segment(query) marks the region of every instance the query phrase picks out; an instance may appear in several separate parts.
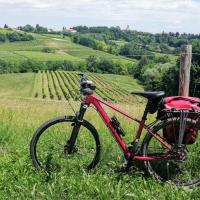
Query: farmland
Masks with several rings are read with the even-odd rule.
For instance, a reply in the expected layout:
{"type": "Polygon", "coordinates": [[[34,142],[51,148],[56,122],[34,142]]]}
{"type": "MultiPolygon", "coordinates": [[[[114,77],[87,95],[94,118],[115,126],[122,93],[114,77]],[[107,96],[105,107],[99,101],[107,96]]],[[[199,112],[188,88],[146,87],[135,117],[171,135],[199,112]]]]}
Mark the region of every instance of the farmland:
{"type": "MultiPolygon", "coordinates": [[[[58,71],[52,72],[54,71],[39,71],[35,76],[35,81],[34,86],[33,97],[38,98],[48,99],[55,100],[67,100],[71,99],[75,101],[79,100],[79,83],[80,77],[77,72],[58,71]]],[[[123,88],[123,82],[122,84],[110,81],[109,78],[105,79],[104,76],[112,77],[116,79],[116,76],[110,75],[104,75],[88,73],[88,78],[93,81],[96,87],[95,93],[104,99],[108,100],[112,102],[121,103],[125,103],[133,101],[134,103],[134,97],[130,93],[127,88],[123,88]]],[[[134,80],[129,77],[125,77],[128,79],[134,84],[134,89],[138,89],[141,90],[142,88],[134,82],[134,80]]],[[[124,76],[118,76],[119,81],[124,76]]],[[[129,85],[130,87],[130,82],[129,85]]],[[[133,90],[133,85],[132,88],[133,90]]]]}
{"type": "MultiPolygon", "coordinates": [[[[115,62],[116,61],[120,62],[122,65],[135,62],[137,61],[121,56],[116,56],[111,54],[96,50],[73,43],[69,37],[64,37],[64,38],[60,35],[38,34],[32,34],[35,40],[29,41],[20,41],[11,43],[7,41],[8,42],[0,43],[0,59],[7,60],[13,62],[19,63],[23,61],[28,59],[32,59],[36,61],[46,62],[47,61],[58,61],[69,60],[75,63],[80,63],[84,62],[90,56],[98,56],[106,58],[111,60],[115,62]],[[46,47],[51,49],[55,52],[51,53],[42,52],[42,49],[46,47]]],[[[1,32],[5,33],[10,31],[4,29],[0,29],[0,34],[1,32]]]]}

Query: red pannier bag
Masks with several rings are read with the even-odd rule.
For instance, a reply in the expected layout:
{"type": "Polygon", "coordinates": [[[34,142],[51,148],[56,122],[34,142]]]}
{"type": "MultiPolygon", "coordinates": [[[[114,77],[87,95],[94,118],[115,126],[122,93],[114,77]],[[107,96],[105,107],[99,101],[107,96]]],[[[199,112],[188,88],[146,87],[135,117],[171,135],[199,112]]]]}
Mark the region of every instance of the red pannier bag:
{"type": "MultiPolygon", "coordinates": [[[[199,120],[199,114],[195,114],[200,110],[200,99],[196,97],[171,96],[173,97],[167,97],[162,100],[158,114],[158,118],[162,120],[164,119],[177,117],[176,118],[180,117],[182,111],[186,110],[190,112],[189,113],[187,117],[188,118],[192,120],[199,120]]],[[[178,138],[179,134],[180,124],[171,124],[166,126],[163,130],[163,135],[166,140],[171,143],[174,143],[178,138]]],[[[181,143],[186,144],[192,144],[196,141],[198,129],[197,128],[186,125],[184,133],[183,142],[181,143]]]]}

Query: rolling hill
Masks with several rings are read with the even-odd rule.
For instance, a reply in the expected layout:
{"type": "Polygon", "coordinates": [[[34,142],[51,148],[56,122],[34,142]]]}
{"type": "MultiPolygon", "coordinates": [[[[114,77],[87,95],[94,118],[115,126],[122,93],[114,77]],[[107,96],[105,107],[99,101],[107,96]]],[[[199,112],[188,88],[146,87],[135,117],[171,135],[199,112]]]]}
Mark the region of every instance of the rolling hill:
{"type": "MultiPolygon", "coordinates": [[[[5,43],[0,42],[0,59],[7,60],[15,62],[20,62],[24,60],[31,59],[38,61],[53,61],[68,60],[77,63],[85,62],[85,59],[92,55],[106,58],[111,60],[120,62],[122,65],[130,63],[137,62],[135,60],[131,59],[121,56],[116,56],[111,54],[96,50],[80,45],[73,43],[69,37],[64,37],[64,39],[61,35],[41,34],[36,34],[32,33],[34,40],[29,41],[3,42],[5,43]],[[53,53],[46,53],[41,50],[47,47],[54,51],[53,53]]],[[[0,29],[0,33],[8,33],[10,30],[0,29]]]]}

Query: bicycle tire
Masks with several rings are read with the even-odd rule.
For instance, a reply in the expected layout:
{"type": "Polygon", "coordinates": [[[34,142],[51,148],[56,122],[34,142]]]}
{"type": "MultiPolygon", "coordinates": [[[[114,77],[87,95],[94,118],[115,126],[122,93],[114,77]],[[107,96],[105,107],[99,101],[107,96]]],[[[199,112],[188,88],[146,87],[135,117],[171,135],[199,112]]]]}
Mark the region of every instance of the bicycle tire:
{"type": "MultiPolygon", "coordinates": [[[[54,126],[54,129],[57,125],[61,125],[61,123],[63,123],[62,125],[67,125],[64,123],[70,123],[72,127],[77,121],[75,117],[73,116],[61,116],[52,119],[46,122],[38,128],[34,135],[33,136],[30,145],[30,155],[34,166],[39,170],[46,169],[46,166],[44,166],[44,161],[42,165],[42,162],[39,157],[40,157],[39,153],[38,152],[38,143],[40,142],[41,138],[47,130],[54,126]]],[[[82,121],[78,123],[81,123],[81,127],[85,128],[88,132],[89,133],[87,137],[92,136],[91,138],[94,142],[94,148],[95,148],[93,152],[94,154],[92,160],[84,167],[88,170],[90,170],[94,168],[98,163],[100,159],[101,146],[99,136],[97,131],[92,124],[85,120],[82,120],[82,121]]],[[[45,140],[41,146],[43,149],[42,145],[46,145],[49,143],[45,140]]],[[[77,140],[79,139],[78,137],[82,134],[78,133],[77,140]]],[[[51,140],[49,137],[49,141],[51,140]]],[[[58,130],[57,133],[59,133],[58,130]]],[[[83,156],[86,157],[86,155],[83,156]]],[[[79,131],[80,132],[81,128],[79,131]]],[[[52,140],[53,142],[53,137],[52,140]]],[[[44,158],[47,159],[49,158],[44,158]]]]}
{"type": "MultiPolygon", "coordinates": [[[[154,177],[160,182],[169,182],[177,186],[185,186],[191,188],[195,187],[199,185],[200,185],[200,170],[197,172],[192,172],[190,173],[197,174],[198,178],[192,179],[187,176],[185,181],[181,180],[180,174],[178,174],[176,179],[175,174],[174,174],[169,177],[169,173],[168,169],[172,171],[172,174],[176,170],[180,173],[185,172],[177,165],[184,165],[188,164],[186,163],[190,158],[188,157],[185,161],[179,162],[181,161],[151,161],[144,161],[144,165],[149,174],[154,177]],[[176,169],[173,169],[173,165],[176,169]],[[166,168],[165,166],[165,162],[166,162],[166,168]],[[169,168],[169,164],[170,166],[172,168],[169,168]],[[173,178],[174,180],[171,179],[173,178]]],[[[141,149],[141,152],[143,156],[147,156],[149,154],[153,154],[149,151],[152,151],[152,146],[150,146],[150,143],[153,144],[152,141],[155,140],[156,145],[154,144],[156,146],[158,147],[158,143],[160,144],[153,136],[148,133],[147,133],[143,141],[141,149]]],[[[162,129],[167,126],[167,125],[180,123],[180,119],[178,118],[173,118],[162,121],[153,127],[152,126],[152,131],[159,133],[160,130],[162,133],[162,129]]],[[[197,142],[196,140],[195,144],[190,145],[186,145],[185,144],[186,148],[190,148],[187,153],[192,155],[193,154],[189,151],[193,148],[194,150],[194,145],[196,145],[196,150],[200,150],[200,142],[197,137],[197,142]]],[[[200,128],[195,121],[191,119],[187,119],[185,124],[198,129],[198,132],[200,128]]],[[[194,167],[188,165],[188,170],[192,170],[197,169],[198,171],[198,166],[194,167]]],[[[193,153],[196,155],[194,156],[199,157],[198,151],[193,153]]],[[[200,162],[200,158],[199,160],[195,160],[196,163],[200,162]]],[[[155,154],[157,153],[159,152],[155,152],[155,154]]]]}

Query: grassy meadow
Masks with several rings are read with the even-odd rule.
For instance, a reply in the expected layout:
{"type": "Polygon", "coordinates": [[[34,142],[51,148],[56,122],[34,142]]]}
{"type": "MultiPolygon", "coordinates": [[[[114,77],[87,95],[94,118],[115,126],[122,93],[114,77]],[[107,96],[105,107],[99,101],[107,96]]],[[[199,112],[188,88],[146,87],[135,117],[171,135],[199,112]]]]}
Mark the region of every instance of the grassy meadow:
{"type": "MultiPolygon", "coordinates": [[[[85,117],[89,121],[93,124],[98,131],[103,145],[101,159],[96,169],[88,173],[73,166],[62,169],[59,171],[45,172],[37,171],[33,166],[29,154],[29,144],[34,132],[43,122],[60,115],[72,115],[74,114],[66,100],[45,99],[33,97],[34,91],[37,87],[35,84],[37,78],[36,74],[31,73],[29,74],[18,74],[0,75],[0,169],[1,173],[0,180],[0,199],[87,199],[100,199],[104,200],[113,199],[137,199],[144,200],[148,199],[152,200],[162,199],[160,200],[171,199],[198,199],[200,194],[200,189],[189,190],[182,188],[178,188],[169,184],[161,184],[144,174],[142,170],[136,168],[128,174],[120,173],[116,171],[123,161],[122,153],[107,129],[94,109],[89,109],[85,117]]],[[[130,82],[129,77],[121,77],[112,75],[99,75],[104,78],[116,84],[121,80],[121,86],[129,91],[137,89],[142,89],[134,81],[130,82]]],[[[144,103],[141,103],[141,99],[134,98],[130,100],[134,104],[123,103],[119,103],[120,107],[137,117],[141,117],[144,107],[144,103]]],[[[117,115],[126,133],[125,140],[131,142],[137,127],[135,123],[130,123],[130,121],[117,115]]],[[[76,111],[79,106],[79,101],[71,101],[76,111]]],[[[108,114],[113,115],[112,111],[108,109],[108,114]]],[[[150,120],[154,118],[151,115],[150,120]]]]}

